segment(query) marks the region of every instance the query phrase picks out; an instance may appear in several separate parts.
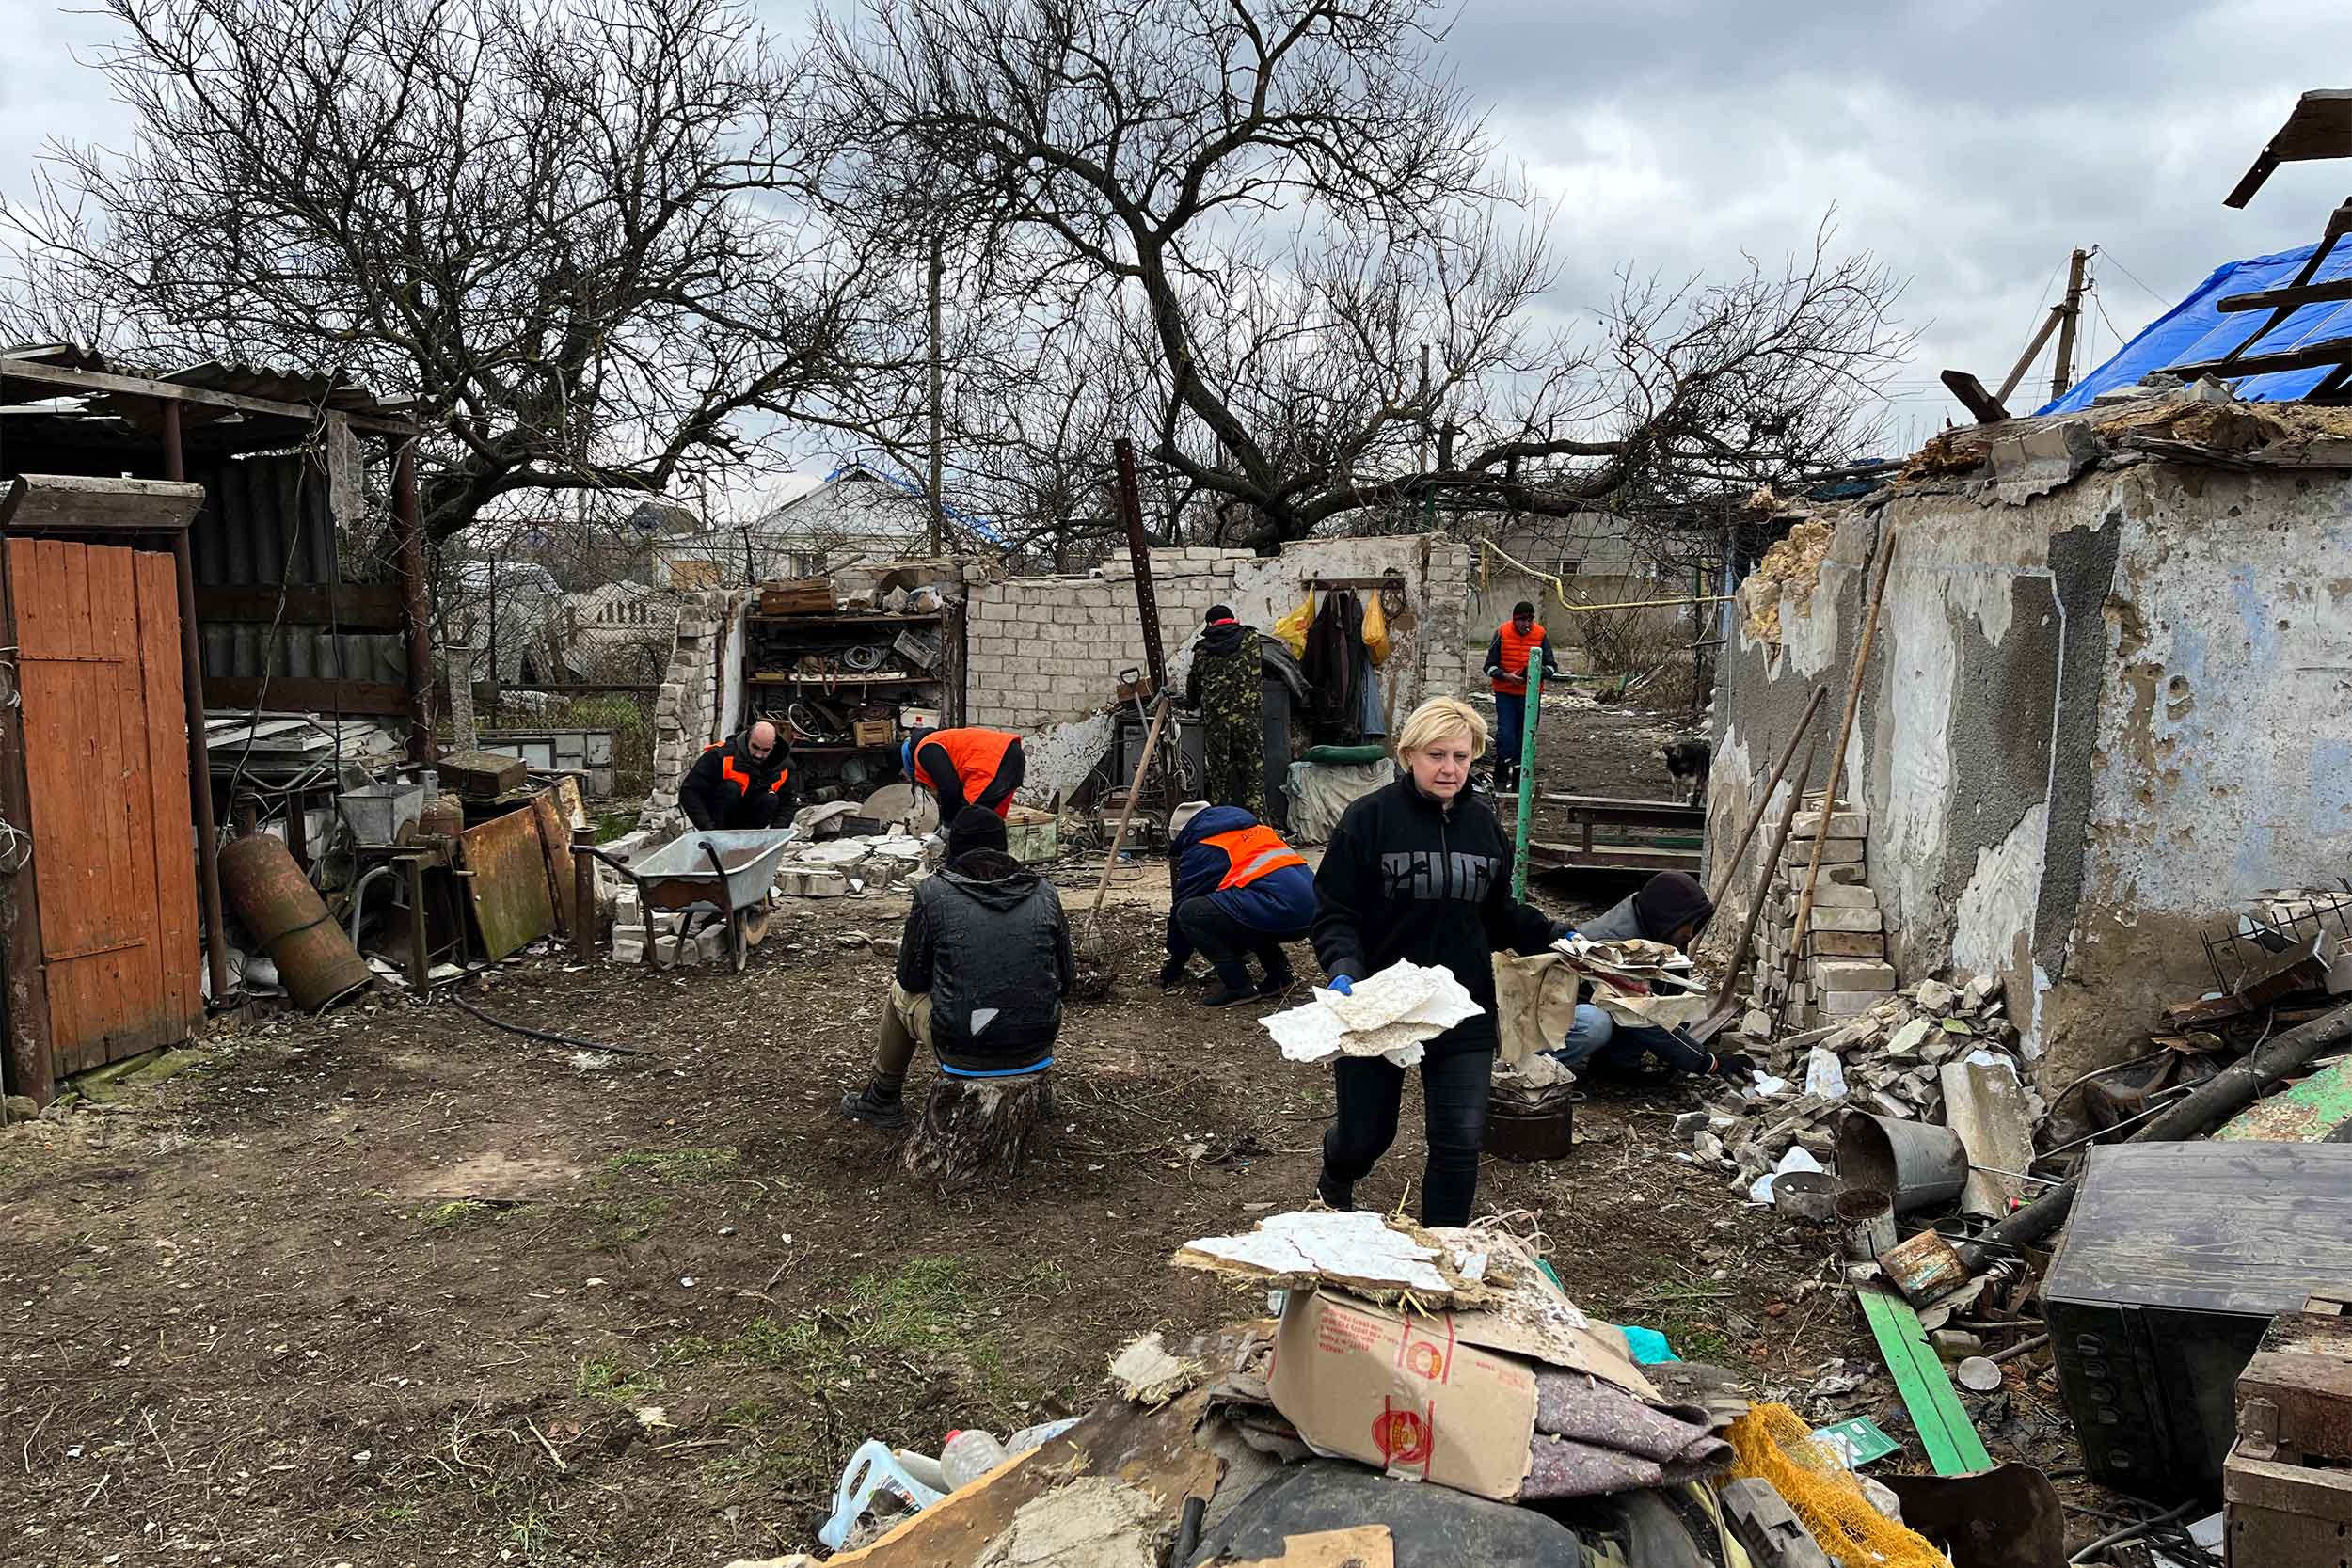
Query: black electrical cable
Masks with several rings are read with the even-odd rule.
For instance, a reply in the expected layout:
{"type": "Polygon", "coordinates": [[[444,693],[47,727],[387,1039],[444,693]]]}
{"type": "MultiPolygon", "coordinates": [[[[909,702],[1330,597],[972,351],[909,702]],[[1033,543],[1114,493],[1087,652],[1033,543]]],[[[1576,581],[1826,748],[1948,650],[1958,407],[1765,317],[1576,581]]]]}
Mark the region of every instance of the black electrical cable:
{"type": "Polygon", "coordinates": [[[601,1053],[649,1056],[656,1054],[645,1051],[602,1044],[549,1031],[544,1031],[510,1022],[486,1013],[453,993],[448,993],[448,1000],[462,1010],[480,1021],[498,1028],[525,1037],[601,1053]]]}

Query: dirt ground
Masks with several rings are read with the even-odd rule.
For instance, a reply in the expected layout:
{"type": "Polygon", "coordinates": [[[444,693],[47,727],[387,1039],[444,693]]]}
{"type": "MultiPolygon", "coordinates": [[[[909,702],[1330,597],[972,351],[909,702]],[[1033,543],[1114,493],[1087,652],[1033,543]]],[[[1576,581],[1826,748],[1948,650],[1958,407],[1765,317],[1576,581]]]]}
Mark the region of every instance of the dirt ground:
{"type": "MultiPolygon", "coordinates": [[[[1059,1050],[1057,1144],[1013,1189],[941,1201],[898,1174],[894,1138],[838,1117],[833,1101],[862,1075],[889,962],[865,937],[895,935],[900,907],[877,899],[793,906],[743,974],[577,968],[555,955],[509,965],[468,999],[502,1017],[644,1053],[600,1061],[497,1031],[448,1005],[379,998],[319,1019],[280,1018],[217,1033],[193,1069],[66,1118],[1,1133],[0,1560],[29,1564],[718,1563],[811,1544],[843,1462],[869,1435],[934,1450],[948,1427],[1011,1428],[1085,1407],[1117,1347],[1149,1327],[1193,1330],[1254,1312],[1257,1301],[1164,1263],[1178,1243],[1308,1201],[1331,1099],[1327,1076],[1279,1061],[1255,1021],[1273,1005],[1213,1012],[1150,988],[1158,938],[1148,863],[1105,920],[1124,977],[1110,1002],[1073,1008],[1059,1050]]],[[[1802,1395],[1824,1377],[1874,1370],[1861,1327],[1825,1279],[1822,1239],[1788,1230],[1680,1158],[1671,1118],[1694,1100],[1596,1094],[1581,1110],[1578,1151],[1554,1164],[1487,1164],[1481,1203],[1541,1227],[1568,1289],[1596,1314],[1663,1329],[1682,1353],[1744,1369],[1761,1394],[1802,1395]]],[[[1589,793],[1665,793],[1645,719],[1611,713],[1558,725],[1567,787],[1589,793]]],[[[1359,1190],[1365,1202],[1405,1203],[1421,1172],[1412,1089],[1400,1146],[1359,1190]]],[[[1883,1379],[1800,1405],[1815,1418],[1870,1413],[1899,1436],[1907,1431],[1883,1379]]],[[[2042,1403],[2020,1373],[1987,1439],[2033,1426],[2042,1403]]],[[[1611,889],[1544,887],[1538,896],[1562,912],[1604,902],[1611,889]]]]}

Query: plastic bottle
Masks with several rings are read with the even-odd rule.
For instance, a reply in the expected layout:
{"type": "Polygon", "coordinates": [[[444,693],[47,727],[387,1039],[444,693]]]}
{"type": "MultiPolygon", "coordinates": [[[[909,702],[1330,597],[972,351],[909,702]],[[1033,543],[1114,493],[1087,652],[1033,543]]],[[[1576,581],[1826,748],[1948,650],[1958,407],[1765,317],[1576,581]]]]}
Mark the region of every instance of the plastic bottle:
{"type": "Polygon", "coordinates": [[[1004,1446],[991,1433],[977,1429],[948,1433],[940,1459],[942,1468],[951,1488],[960,1489],[992,1471],[1008,1458],[1004,1446]]]}
{"type": "Polygon", "coordinates": [[[1006,1440],[1005,1449],[1009,1456],[1032,1451],[1077,1425],[1077,1418],[1069,1418],[1037,1424],[1021,1430],[1006,1440]]]}

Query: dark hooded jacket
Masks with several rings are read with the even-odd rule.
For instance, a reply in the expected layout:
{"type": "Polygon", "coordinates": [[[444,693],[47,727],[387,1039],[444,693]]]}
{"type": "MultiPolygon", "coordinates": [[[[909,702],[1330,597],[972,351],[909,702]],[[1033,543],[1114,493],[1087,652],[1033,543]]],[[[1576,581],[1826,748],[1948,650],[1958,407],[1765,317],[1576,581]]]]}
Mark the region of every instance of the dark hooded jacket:
{"type": "Polygon", "coordinates": [[[1652,877],[1642,888],[1599,916],[1577,926],[1580,934],[1594,941],[1618,941],[1641,939],[1663,942],[1682,925],[1693,924],[1693,942],[1711,918],[1715,908],[1695,878],[1685,872],[1664,872],[1652,877]]]}
{"type": "Polygon", "coordinates": [[[1255,816],[1239,806],[1212,806],[1196,814],[1179,832],[1169,850],[1175,868],[1169,920],[1169,950],[1177,950],[1176,909],[1194,896],[1204,897],[1245,928],[1291,941],[1307,932],[1316,903],[1312,871],[1305,864],[1281,866],[1237,886],[1224,886],[1226,879],[1239,869],[1225,847],[1207,842],[1214,837],[1263,825],[1255,816]]]}
{"type": "Polygon", "coordinates": [[[1001,851],[981,848],[968,853],[918,885],[903,930],[895,978],[908,992],[930,994],[932,1042],[943,1070],[956,1076],[1002,1076],[1034,1071],[1049,1066],[1066,995],[1076,968],[1067,922],[1054,886],[1001,851]]]}
{"type": "Polygon", "coordinates": [[[749,726],[725,742],[707,747],[680,783],[678,798],[681,810],[695,828],[703,831],[761,829],[790,822],[795,809],[795,794],[790,785],[791,759],[789,744],[781,735],[766,759],[755,758],[749,753],[749,726]]]}
{"type": "Polygon", "coordinates": [[[1541,912],[1510,897],[1510,846],[1490,809],[1466,794],[1456,797],[1450,810],[1417,788],[1409,773],[1352,803],[1343,815],[1315,876],[1317,909],[1311,928],[1314,949],[1327,974],[1343,973],[1359,981],[1403,959],[1450,970],[1483,1010],[1426,1044],[1430,1055],[1493,1047],[1496,1042],[1495,990],[1490,954],[1506,948],[1532,955],[1549,946],[1553,926],[1541,912]]]}

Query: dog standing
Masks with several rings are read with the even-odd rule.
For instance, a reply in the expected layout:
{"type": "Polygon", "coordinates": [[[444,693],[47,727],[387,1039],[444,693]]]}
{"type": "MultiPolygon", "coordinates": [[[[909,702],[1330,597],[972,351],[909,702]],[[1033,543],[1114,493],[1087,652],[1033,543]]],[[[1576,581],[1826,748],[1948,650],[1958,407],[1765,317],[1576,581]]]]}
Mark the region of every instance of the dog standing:
{"type": "Polygon", "coordinates": [[[1688,804],[1700,805],[1706,795],[1711,763],[1711,742],[1705,739],[1685,739],[1661,748],[1661,756],[1671,776],[1677,781],[1689,781],[1690,789],[1688,804]]]}

